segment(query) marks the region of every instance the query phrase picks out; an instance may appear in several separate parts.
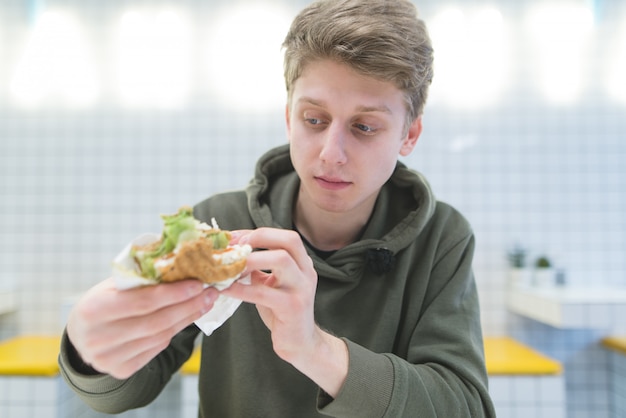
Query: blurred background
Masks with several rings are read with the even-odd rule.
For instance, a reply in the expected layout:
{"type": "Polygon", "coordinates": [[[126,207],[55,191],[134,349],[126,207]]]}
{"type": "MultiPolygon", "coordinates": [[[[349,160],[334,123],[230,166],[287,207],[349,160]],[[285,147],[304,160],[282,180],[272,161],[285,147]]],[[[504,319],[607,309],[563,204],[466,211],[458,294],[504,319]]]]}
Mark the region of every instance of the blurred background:
{"type": "MultiPolygon", "coordinates": [[[[71,299],[110,274],[112,259],[136,234],[161,231],[159,214],[173,212],[182,205],[195,203],[213,193],[245,186],[253,173],[255,161],[266,149],[285,142],[281,43],[291,20],[307,0],[170,1],[0,0],[0,293],[11,303],[0,317],[0,338],[27,333],[61,333],[63,309],[71,299]]],[[[511,248],[522,248],[529,264],[541,255],[549,258],[559,280],[575,288],[609,288],[621,291],[626,285],[626,2],[618,0],[414,0],[421,16],[428,23],[435,48],[435,76],[424,117],[424,131],[413,154],[402,160],[428,177],[438,198],[458,208],[472,222],[477,238],[475,272],[481,298],[484,333],[488,336],[510,335],[541,349],[566,365],[568,416],[610,417],[609,379],[600,372],[607,362],[597,340],[608,333],[625,332],[618,322],[604,327],[564,329],[514,313],[506,306],[511,248]]]]}

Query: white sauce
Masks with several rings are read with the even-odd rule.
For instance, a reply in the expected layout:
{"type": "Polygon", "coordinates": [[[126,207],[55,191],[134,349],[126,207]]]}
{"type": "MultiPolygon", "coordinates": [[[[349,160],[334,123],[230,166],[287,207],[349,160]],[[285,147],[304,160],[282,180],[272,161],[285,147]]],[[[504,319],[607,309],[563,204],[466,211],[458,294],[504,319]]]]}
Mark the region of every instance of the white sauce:
{"type": "Polygon", "coordinates": [[[238,261],[247,256],[252,252],[252,248],[247,244],[242,246],[240,245],[235,245],[231,246],[229,251],[226,251],[222,253],[214,254],[213,258],[219,261],[224,265],[228,265],[238,261]]]}

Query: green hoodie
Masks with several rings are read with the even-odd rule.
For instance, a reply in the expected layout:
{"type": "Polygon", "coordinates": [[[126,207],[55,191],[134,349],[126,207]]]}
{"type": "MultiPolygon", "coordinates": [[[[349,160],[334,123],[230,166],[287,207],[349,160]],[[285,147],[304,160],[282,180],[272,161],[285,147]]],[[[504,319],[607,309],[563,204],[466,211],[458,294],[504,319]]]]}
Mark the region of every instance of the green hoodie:
{"type": "MultiPolygon", "coordinates": [[[[495,417],[488,393],[477,293],[471,266],[474,247],[473,233],[467,221],[451,207],[435,199],[425,179],[399,162],[392,176],[383,187],[362,238],[324,259],[308,248],[319,277],[315,305],[315,317],[320,326],[345,340],[349,350],[349,373],[343,388],[335,399],[328,397],[312,381],[275,355],[269,333],[253,305],[243,304],[225,324],[203,340],[200,376],[200,417],[370,417],[495,417]]],[[[261,227],[292,228],[292,208],[300,183],[290,161],[288,145],[268,151],[259,161],[254,178],[246,190],[215,195],[194,207],[194,215],[203,222],[215,217],[223,229],[245,229],[261,227]]],[[[73,366],[72,348],[65,338],[60,360],[63,375],[80,396],[95,409],[113,413],[144,405],[154,399],[171,376],[189,356],[198,330],[192,326],[179,334],[165,351],[127,381],[117,381],[107,376],[84,376],[73,366]]]]}

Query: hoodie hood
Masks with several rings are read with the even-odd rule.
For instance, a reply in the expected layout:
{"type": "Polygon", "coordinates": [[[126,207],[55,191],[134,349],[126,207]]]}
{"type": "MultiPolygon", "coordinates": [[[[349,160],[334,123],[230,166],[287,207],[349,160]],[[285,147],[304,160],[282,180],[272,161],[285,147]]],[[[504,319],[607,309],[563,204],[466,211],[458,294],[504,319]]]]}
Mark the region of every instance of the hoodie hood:
{"type": "MultiPolygon", "coordinates": [[[[319,274],[330,278],[348,280],[362,274],[363,270],[373,263],[387,263],[386,259],[394,256],[412,243],[425,227],[435,211],[436,200],[426,179],[419,173],[409,169],[402,163],[398,162],[393,174],[381,189],[369,221],[360,240],[341,249],[325,260],[320,260],[309,247],[309,253],[319,274]]],[[[292,213],[300,182],[291,162],[288,143],[269,151],[259,159],[253,178],[246,190],[249,212],[256,227],[272,227],[291,229],[293,224],[292,213]]]]}

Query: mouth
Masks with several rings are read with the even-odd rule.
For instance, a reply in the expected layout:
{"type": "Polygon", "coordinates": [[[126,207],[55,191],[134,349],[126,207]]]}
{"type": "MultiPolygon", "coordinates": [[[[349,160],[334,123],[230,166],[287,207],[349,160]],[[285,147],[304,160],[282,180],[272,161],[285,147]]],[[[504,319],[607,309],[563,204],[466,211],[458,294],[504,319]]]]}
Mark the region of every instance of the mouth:
{"type": "Polygon", "coordinates": [[[352,183],[338,178],[323,176],[315,176],[314,178],[318,185],[323,188],[329,190],[341,190],[349,187],[352,183]]]}

